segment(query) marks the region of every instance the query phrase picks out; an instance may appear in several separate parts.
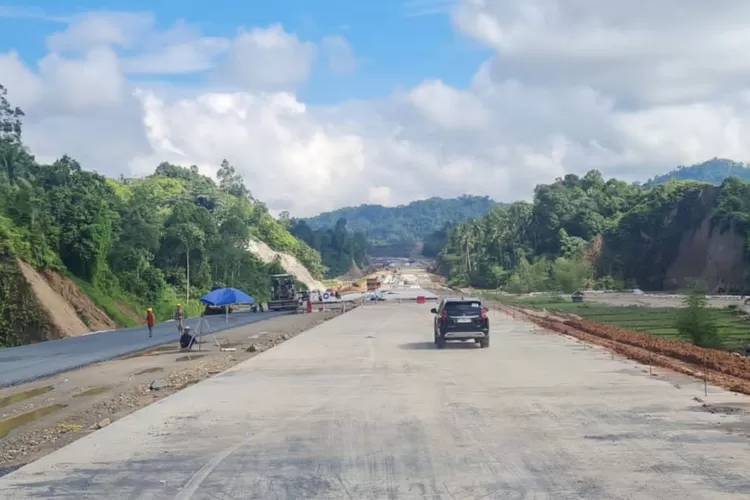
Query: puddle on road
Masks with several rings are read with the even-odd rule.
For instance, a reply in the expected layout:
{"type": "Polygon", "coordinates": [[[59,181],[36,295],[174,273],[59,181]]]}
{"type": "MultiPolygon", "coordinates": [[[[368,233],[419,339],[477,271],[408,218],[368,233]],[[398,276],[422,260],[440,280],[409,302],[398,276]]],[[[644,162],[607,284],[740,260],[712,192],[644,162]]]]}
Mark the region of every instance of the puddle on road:
{"type": "Polygon", "coordinates": [[[146,356],[150,356],[162,354],[168,354],[172,351],[177,352],[179,349],[179,345],[173,344],[175,345],[167,345],[158,347],[134,354],[125,358],[125,359],[129,359],[141,357],[146,356]]]}
{"type": "Polygon", "coordinates": [[[194,360],[195,359],[199,359],[206,356],[206,354],[199,354],[197,355],[192,355],[184,356],[177,358],[176,359],[177,362],[194,360]]]}
{"type": "Polygon", "coordinates": [[[49,392],[53,389],[53,386],[46,386],[37,388],[14,394],[0,399],[0,409],[10,405],[27,400],[42,394],[49,392]]]}
{"type": "Polygon", "coordinates": [[[736,414],[747,414],[749,409],[748,404],[744,403],[710,404],[704,403],[699,406],[693,407],[693,411],[704,412],[715,414],[729,415],[736,414]]]}
{"type": "Polygon", "coordinates": [[[0,421],[0,440],[6,436],[13,430],[40,419],[46,416],[56,412],[61,409],[66,407],[67,405],[57,404],[38,409],[4,421],[0,421]]]}
{"type": "Polygon", "coordinates": [[[102,386],[98,387],[94,387],[73,395],[73,397],[84,397],[96,395],[101,394],[109,390],[111,388],[108,386],[102,386]]]}
{"type": "Polygon", "coordinates": [[[138,372],[133,375],[137,376],[145,374],[160,372],[164,370],[164,368],[162,367],[151,367],[153,368],[148,368],[138,372]]]}

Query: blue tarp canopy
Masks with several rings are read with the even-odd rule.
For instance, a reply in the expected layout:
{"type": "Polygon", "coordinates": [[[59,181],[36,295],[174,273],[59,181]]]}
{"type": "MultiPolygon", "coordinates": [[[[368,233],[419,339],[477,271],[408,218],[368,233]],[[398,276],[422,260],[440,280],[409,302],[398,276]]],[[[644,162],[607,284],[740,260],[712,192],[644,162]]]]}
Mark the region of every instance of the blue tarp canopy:
{"type": "Polygon", "coordinates": [[[225,306],[239,304],[251,304],[255,303],[254,299],[243,291],[233,288],[222,288],[211,291],[199,299],[202,303],[214,306],[225,306]]]}

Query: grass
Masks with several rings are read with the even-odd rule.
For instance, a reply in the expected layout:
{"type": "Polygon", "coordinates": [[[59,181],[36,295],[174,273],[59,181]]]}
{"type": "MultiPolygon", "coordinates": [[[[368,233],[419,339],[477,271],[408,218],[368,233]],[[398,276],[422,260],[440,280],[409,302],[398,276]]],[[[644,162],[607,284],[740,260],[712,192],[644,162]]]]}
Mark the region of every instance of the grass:
{"type": "MultiPolygon", "coordinates": [[[[586,320],[611,325],[625,329],[673,339],[680,339],[675,325],[678,308],[630,306],[616,306],[593,302],[573,303],[568,297],[554,296],[524,298],[508,296],[493,297],[506,304],[553,312],[575,314],[586,320]]],[[[709,310],[718,325],[720,336],[726,348],[730,349],[745,345],[750,339],[750,315],[736,309],[712,309],[709,310]]]]}
{"type": "Polygon", "coordinates": [[[118,326],[127,328],[138,326],[142,323],[137,321],[130,315],[122,311],[118,304],[125,306],[137,313],[142,307],[136,304],[135,300],[126,296],[124,292],[118,296],[113,296],[101,290],[87,281],[73,277],[72,279],[81,289],[94,303],[98,307],[104,311],[118,326]]]}

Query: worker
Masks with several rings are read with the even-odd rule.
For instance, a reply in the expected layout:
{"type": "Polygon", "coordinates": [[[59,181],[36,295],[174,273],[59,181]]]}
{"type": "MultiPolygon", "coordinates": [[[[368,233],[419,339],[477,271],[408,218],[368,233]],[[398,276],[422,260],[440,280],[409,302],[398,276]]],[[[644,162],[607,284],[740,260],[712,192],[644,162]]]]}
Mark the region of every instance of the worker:
{"type": "Polygon", "coordinates": [[[190,327],[185,327],[180,337],[180,345],[181,349],[190,350],[195,341],[195,336],[190,333],[190,327]]]}
{"type": "Polygon", "coordinates": [[[152,308],[147,308],[146,313],[146,323],[148,327],[149,333],[149,338],[151,338],[153,333],[153,327],[155,323],[155,317],[152,308]]]}
{"type": "Polygon", "coordinates": [[[175,314],[175,318],[174,318],[177,323],[177,325],[178,333],[182,334],[183,330],[183,323],[185,314],[183,309],[182,304],[177,304],[177,308],[175,314]]]}

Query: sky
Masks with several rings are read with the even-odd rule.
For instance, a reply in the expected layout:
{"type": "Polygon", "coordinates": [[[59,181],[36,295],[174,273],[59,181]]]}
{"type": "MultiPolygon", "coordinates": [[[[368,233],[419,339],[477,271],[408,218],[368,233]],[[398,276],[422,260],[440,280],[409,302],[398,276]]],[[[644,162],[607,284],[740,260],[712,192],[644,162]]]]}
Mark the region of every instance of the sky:
{"type": "Polygon", "coordinates": [[[315,0],[180,2],[173,0],[76,0],[0,3],[0,83],[8,89],[9,99],[26,112],[24,140],[39,161],[48,162],[68,153],[84,167],[112,177],[149,175],[161,161],[198,166],[204,174],[213,175],[224,158],[234,165],[255,197],[266,202],[270,209],[302,217],[345,206],[373,203],[395,205],[432,196],[488,195],[501,202],[532,198],[534,185],[597,168],[606,176],[641,181],[680,165],[690,165],[718,156],[746,162],[750,157],[750,3],[733,0],[657,0],[645,3],[591,0],[385,0],[371,1],[315,0]]]}

